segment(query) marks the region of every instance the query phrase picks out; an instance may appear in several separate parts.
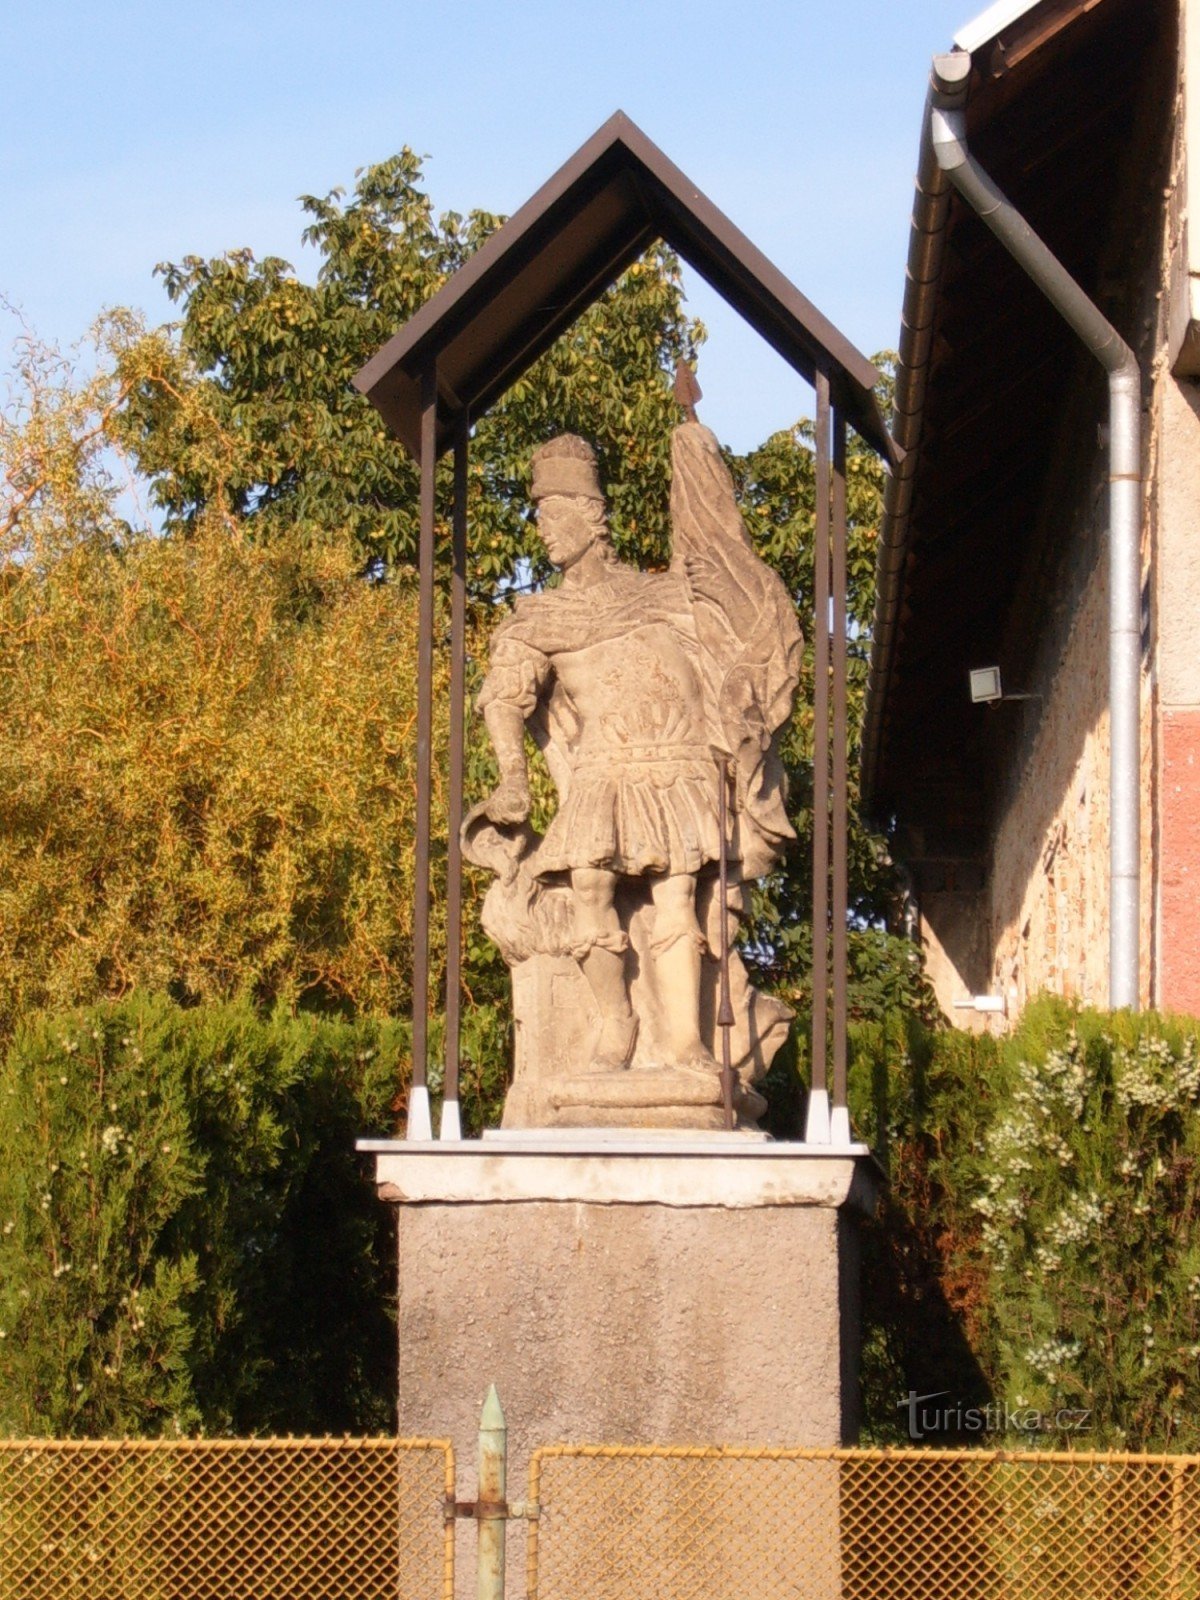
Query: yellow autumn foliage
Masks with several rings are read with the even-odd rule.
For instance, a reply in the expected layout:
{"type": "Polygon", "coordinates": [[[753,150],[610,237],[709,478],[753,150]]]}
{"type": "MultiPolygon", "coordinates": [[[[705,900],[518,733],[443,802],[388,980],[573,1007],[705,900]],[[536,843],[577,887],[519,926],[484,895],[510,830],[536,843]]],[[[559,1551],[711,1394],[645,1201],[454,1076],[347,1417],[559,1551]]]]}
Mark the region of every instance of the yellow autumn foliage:
{"type": "MultiPolygon", "coordinates": [[[[284,534],[262,547],[218,508],[184,538],[128,529],[110,478],[105,416],[116,398],[111,374],[81,386],[50,356],[27,345],[19,364],[20,392],[0,435],[6,494],[0,509],[0,1035],[31,1008],[74,1004],[147,986],[193,1001],[248,995],[256,1000],[403,1014],[410,1004],[416,647],[415,595],[401,584],[372,585],[361,578],[348,546],[284,534]]],[[[436,926],[433,970],[440,969],[442,929],[436,926]]]]}

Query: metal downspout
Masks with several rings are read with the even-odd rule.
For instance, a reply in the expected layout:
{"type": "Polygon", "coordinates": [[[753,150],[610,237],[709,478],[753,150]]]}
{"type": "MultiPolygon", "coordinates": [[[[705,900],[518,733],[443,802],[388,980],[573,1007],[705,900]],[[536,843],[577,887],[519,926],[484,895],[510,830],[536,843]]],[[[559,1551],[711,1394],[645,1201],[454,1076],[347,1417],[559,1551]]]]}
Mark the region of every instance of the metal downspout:
{"type": "MultiPolygon", "coordinates": [[[[1109,485],[1110,851],[1110,1008],[1139,1007],[1139,946],[1140,706],[1141,380],[1133,352],[968,151],[965,112],[935,104],[931,108],[930,135],[938,166],[1059,312],[1107,372],[1109,396],[1109,485]]],[[[934,59],[934,80],[953,92],[961,84],[962,53],[934,59]]]]}

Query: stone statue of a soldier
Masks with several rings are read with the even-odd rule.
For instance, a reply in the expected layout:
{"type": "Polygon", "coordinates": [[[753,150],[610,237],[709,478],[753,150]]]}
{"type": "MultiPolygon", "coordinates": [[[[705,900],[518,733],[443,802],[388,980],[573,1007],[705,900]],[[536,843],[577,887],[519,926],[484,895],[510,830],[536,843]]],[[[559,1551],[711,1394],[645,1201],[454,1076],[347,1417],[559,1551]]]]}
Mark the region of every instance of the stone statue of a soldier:
{"type": "MultiPolygon", "coordinates": [[[[798,675],[800,636],[790,598],[749,544],[715,437],[697,422],[687,422],[672,437],[673,561],[667,572],[647,573],[620,562],[612,549],[594,452],[583,439],[565,434],[542,447],[533,458],[532,496],[546,553],[562,575],[560,586],[520,599],[495,634],[479,704],[500,766],[500,782],[463,827],[467,854],[499,872],[484,917],[514,971],[519,1061],[505,1122],[715,1125],[721,1085],[714,1050],[714,996],[721,946],[731,939],[745,881],[768,870],[789,838],[777,741],[788,715],[798,675]],[[530,794],[525,749],[527,727],[543,751],[558,794],[558,810],[541,839],[529,828],[530,794]],[[724,851],[736,892],[725,929],[714,890],[721,847],[720,784],[726,783],[729,815],[724,851]],[[541,961],[543,982],[517,984],[518,968],[541,961]]],[[[750,1123],[763,1103],[751,1090],[786,1031],[787,1009],[752,990],[733,957],[740,1116],[750,1123]]]]}

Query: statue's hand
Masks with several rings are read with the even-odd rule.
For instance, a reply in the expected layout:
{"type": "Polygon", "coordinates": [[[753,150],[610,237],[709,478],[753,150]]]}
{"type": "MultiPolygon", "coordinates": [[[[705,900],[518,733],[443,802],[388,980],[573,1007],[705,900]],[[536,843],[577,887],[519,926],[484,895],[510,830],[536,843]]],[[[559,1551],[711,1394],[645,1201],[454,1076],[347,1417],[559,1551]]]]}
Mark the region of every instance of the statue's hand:
{"type": "Polygon", "coordinates": [[[709,553],[702,550],[689,550],[683,558],[684,570],[692,595],[710,599],[721,589],[722,579],[728,579],[727,568],[709,553]]]}
{"type": "Polygon", "coordinates": [[[527,779],[521,775],[510,775],[502,779],[483,805],[485,814],[494,824],[519,824],[529,817],[531,802],[527,779]]]}

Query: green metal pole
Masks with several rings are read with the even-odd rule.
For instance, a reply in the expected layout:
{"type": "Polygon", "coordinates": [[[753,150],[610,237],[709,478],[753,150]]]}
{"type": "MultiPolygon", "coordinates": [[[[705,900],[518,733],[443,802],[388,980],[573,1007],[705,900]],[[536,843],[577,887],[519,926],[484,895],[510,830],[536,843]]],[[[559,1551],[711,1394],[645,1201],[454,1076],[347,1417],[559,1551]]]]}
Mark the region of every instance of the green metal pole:
{"type": "Polygon", "coordinates": [[[494,1383],[490,1388],[482,1410],[479,1434],[479,1466],[476,1512],[478,1531],[478,1565],[477,1592],[478,1600],[504,1600],[507,1507],[506,1500],[506,1463],[507,1429],[499,1398],[494,1383]]]}

